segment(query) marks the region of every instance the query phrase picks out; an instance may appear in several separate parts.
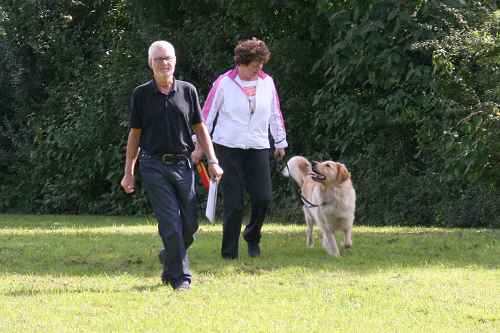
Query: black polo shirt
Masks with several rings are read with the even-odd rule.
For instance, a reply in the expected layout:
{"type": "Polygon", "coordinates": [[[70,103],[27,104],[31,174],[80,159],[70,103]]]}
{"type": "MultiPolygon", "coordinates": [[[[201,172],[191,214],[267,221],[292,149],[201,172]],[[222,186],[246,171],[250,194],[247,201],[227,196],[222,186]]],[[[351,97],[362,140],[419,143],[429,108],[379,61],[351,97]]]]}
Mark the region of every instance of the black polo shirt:
{"type": "Polygon", "coordinates": [[[141,128],[140,148],[150,154],[161,154],[165,153],[178,154],[190,154],[194,149],[194,144],[192,140],[192,126],[202,122],[201,113],[201,109],[196,88],[191,84],[187,82],[178,80],[174,80],[173,88],[168,95],[163,94],[157,87],[155,81],[151,80],[135,88],[132,94],[130,104],[130,109],[129,128],[141,128]]]}

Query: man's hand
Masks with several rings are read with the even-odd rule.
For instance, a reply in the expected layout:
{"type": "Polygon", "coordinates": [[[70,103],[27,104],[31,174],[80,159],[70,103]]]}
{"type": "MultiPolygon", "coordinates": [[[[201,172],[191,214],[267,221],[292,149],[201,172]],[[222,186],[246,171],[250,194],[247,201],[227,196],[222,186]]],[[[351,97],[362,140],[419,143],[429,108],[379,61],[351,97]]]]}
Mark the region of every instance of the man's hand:
{"type": "Polygon", "coordinates": [[[275,158],[279,161],[283,159],[286,153],[285,154],[285,149],[283,148],[275,148],[274,155],[275,158]]]}
{"type": "Polygon", "coordinates": [[[135,190],[135,179],[133,175],[124,175],[123,179],[121,181],[121,185],[124,190],[127,194],[130,194],[134,192],[135,190]]]}
{"type": "Polygon", "coordinates": [[[138,155],[140,150],[139,145],[141,133],[142,130],[138,128],[131,128],[129,134],[127,142],[126,156],[125,165],[124,176],[120,183],[122,187],[127,194],[132,194],[135,190],[135,185],[134,170],[138,155]]]}
{"type": "Polygon", "coordinates": [[[219,182],[223,174],[223,169],[218,165],[220,164],[209,164],[208,169],[209,174],[211,178],[214,178],[219,182]]]}

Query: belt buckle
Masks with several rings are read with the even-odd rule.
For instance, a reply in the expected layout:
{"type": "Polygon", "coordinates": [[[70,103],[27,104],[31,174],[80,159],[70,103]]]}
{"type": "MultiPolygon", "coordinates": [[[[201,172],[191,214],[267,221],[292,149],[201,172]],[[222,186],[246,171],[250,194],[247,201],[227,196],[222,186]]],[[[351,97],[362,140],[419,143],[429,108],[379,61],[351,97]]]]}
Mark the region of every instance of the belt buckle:
{"type": "Polygon", "coordinates": [[[166,164],[175,163],[175,157],[170,154],[164,154],[160,156],[160,160],[164,163],[166,164]]]}

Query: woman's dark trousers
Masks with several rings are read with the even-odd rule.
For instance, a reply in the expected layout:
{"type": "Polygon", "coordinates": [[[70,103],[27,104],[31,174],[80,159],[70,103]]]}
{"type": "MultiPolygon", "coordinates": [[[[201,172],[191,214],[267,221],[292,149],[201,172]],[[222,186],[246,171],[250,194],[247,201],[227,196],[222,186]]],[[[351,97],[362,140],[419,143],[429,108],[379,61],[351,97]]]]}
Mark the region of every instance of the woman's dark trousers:
{"type": "Polygon", "coordinates": [[[224,172],[221,183],[224,203],[223,222],[223,235],[221,253],[223,258],[233,259],[238,257],[239,239],[241,230],[244,207],[244,195],[246,190],[249,194],[251,203],[251,213],[250,220],[243,233],[243,237],[247,242],[258,244],[261,238],[261,230],[272,196],[272,189],[269,158],[269,149],[247,149],[231,148],[215,144],[216,153],[224,172]]]}

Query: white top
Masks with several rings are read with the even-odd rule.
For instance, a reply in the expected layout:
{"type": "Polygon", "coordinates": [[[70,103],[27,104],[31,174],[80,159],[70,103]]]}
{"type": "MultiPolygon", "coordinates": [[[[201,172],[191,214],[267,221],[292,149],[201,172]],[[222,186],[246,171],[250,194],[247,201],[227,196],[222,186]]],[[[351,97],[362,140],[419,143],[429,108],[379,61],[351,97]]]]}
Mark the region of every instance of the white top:
{"type": "Polygon", "coordinates": [[[268,129],[275,142],[275,148],[287,148],[284,120],[280,108],[279,100],[273,79],[263,72],[259,73],[257,80],[253,81],[242,81],[237,74],[237,67],[221,75],[214,83],[203,108],[203,117],[210,134],[213,130],[212,138],[213,142],[228,147],[246,149],[264,149],[270,147],[269,142],[268,129]],[[216,125],[214,129],[214,122],[217,117],[216,125]]]}
{"type": "Polygon", "coordinates": [[[254,80],[248,81],[242,80],[238,75],[235,79],[236,82],[241,86],[249,101],[249,105],[250,111],[251,113],[255,112],[256,108],[256,91],[258,80],[254,80]]]}

